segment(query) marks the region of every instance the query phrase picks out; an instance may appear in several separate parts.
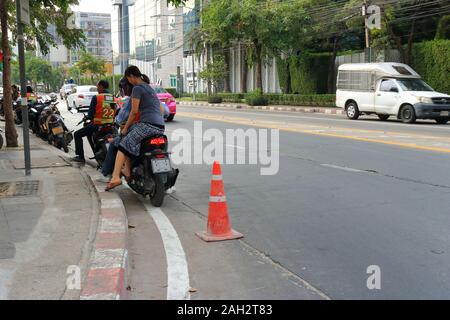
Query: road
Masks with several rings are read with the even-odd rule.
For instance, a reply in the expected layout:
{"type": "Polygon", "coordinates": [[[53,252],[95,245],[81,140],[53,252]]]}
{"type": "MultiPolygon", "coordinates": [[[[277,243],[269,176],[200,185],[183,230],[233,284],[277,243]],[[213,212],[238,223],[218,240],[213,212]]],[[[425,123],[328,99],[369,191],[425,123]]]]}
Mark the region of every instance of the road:
{"type": "MultiPolygon", "coordinates": [[[[209,164],[181,164],[176,193],[167,197],[162,210],[174,226],[186,254],[191,285],[197,289],[190,298],[311,299],[450,299],[450,280],[448,268],[450,264],[450,209],[450,126],[423,122],[407,125],[394,121],[382,122],[369,117],[354,122],[339,116],[236,110],[203,107],[180,107],[174,122],[166,125],[169,138],[184,128],[197,140],[203,138],[194,129],[194,121],[202,121],[203,130],[216,129],[224,133],[226,129],[279,128],[279,172],[275,175],[262,175],[259,165],[222,165],[223,174],[230,213],[234,228],[245,235],[244,240],[222,243],[204,244],[193,233],[206,226],[211,169],[209,164]],[[381,273],[381,289],[368,290],[368,266],[379,266],[381,273]]],[[[165,298],[166,285],[166,267],[164,245],[156,227],[146,209],[129,190],[122,188],[120,192],[124,200],[130,221],[130,254],[133,265],[132,290],[134,298],[165,298]]],[[[247,146],[233,143],[224,150],[249,150],[247,146]]],[[[75,122],[78,115],[67,115],[68,121],[75,122]]]]}

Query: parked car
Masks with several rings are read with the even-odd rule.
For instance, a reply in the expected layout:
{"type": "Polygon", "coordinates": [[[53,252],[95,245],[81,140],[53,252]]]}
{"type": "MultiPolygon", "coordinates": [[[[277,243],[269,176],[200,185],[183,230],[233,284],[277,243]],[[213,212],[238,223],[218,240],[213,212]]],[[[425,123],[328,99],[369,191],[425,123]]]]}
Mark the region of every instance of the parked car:
{"type": "Polygon", "coordinates": [[[60,96],[61,100],[66,99],[68,95],[72,91],[75,86],[76,88],[76,84],[64,84],[60,90],[60,96]]]}
{"type": "Polygon", "coordinates": [[[170,111],[170,115],[167,117],[167,121],[172,121],[174,118],[176,114],[176,102],[174,97],[163,88],[161,86],[155,85],[151,85],[155,91],[158,97],[161,102],[166,104],[168,107],[170,111]]]}
{"type": "Polygon", "coordinates": [[[362,114],[377,114],[380,120],[384,121],[393,116],[407,123],[413,123],[418,119],[432,119],[441,124],[447,123],[450,119],[450,95],[434,91],[410,66],[398,63],[371,63],[367,64],[346,64],[339,66],[336,97],[336,106],[346,109],[347,118],[355,120],[362,114]]]}
{"type": "Polygon", "coordinates": [[[80,86],[74,87],[70,93],[67,97],[67,107],[69,111],[73,108],[77,110],[77,111],[89,109],[91,101],[94,96],[98,94],[96,86],[91,86],[88,85],[84,86],[80,86]]]}

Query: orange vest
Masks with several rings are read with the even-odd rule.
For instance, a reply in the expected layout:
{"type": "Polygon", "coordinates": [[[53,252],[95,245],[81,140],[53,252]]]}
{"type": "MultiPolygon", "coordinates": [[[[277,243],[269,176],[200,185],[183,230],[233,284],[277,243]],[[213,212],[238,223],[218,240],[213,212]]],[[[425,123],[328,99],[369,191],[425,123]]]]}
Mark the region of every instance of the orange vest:
{"type": "Polygon", "coordinates": [[[115,108],[115,102],[114,98],[112,94],[100,94],[96,96],[97,101],[96,110],[93,122],[93,124],[99,125],[108,124],[114,124],[115,108]]]}
{"type": "Polygon", "coordinates": [[[35,94],[33,93],[27,93],[27,100],[31,102],[36,102],[37,100],[37,98],[35,94]]]}

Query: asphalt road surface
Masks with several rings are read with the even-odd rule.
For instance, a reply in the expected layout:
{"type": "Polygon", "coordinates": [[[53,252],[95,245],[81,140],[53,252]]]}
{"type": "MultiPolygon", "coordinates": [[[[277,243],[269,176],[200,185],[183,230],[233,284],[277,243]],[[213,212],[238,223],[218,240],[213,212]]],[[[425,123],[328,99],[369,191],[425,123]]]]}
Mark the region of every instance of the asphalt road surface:
{"type": "MultiPolygon", "coordinates": [[[[167,125],[168,138],[186,128],[194,140],[203,141],[194,131],[194,121],[201,121],[203,130],[216,129],[225,134],[225,129],[279,129],[279,172],[274,175],[261,175],[260,165],[222,165],[230,214],[234,228],[245,235],[239,246],[235,243],[203,245],[191,232],[203,224],[207,215],[211,170],[211,164],[181,164],[176,193],[167,197],[162,209],[172,222],[179,235],[187,257],[191,281],[200,291],[192,298],[264,298],[399,299],[450,299],[450,293],[450,127],[426,121],[408,125],[393,121],[382,122],[371,117],[364,117],[357,121],[351,121],[341,116],[202,108],[179,106],[175,121],[167,125]],[[370,290],[367,285],[370,265],[380,269],[380,289],[370,290]],[[255,262],[240,252],[243,247],[263,257],[267,267],[258,271],[255,262]],[[226,254],[230,257],[224,263],[233,267],[227,268],[214,266],[226,254]],[[217,275],[210,270],[217,268],[225,273],[217,275]],[[295,287],[289,285],[296,281],[300,284],[295,287]],[[205,250],[201,255],[195,248],[205,250]]],[[[122,189],[131,222],[149,224],[132,239],[131,259],[135,264],[134,282],[136,298],[164,298],[164,277],[157,272],[165,269],[162,243],[153,257],[146,257],[146,232],[153,237],[157,234],[145,209],[133,200],[134,194],[122,189]],[[148,277],[160,279],[158,288],[148,277]]],[[[227,141],[225,152],[241,150],[253,152],[258,150],[227,141]]],[[[81,115],[67,115],[69,128],[81,115]]],[[[157,238],[152,245],[157,246],[157,238]]]]}

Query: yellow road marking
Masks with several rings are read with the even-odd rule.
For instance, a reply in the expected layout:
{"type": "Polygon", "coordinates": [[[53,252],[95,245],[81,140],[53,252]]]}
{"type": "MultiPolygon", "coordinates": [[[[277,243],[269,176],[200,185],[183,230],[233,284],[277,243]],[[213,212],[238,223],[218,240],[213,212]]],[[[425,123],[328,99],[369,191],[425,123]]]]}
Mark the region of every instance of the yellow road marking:
{"type": "MultiPolygon", "coordinates": [[[[183,112],[181,112],[176,114],[178,116],[199,119],[205,120],[205,119],[222,122],[237,124],[241,124],[256,127],[265,127],[273,129],[278,129],[282,131],[292,132],[323,136],[346,139],[383,144],[421,150],[450,153],[450,149],[437,147],[420,145],[413,143],[406,143],[394,141],[389,141],[370,138],[359,137],[342,134],[321,132],[314,130],[309,130],[307,129],[283,127],[283,125],[288,125],[290,124],[271,121],[262,121],[226,116],[217,116],[206,114],[183,112]]],[[[326,129],[358,132],[365,133],[379,133],[388,134],[386,131],[367,130],[350,128],[328,127],[313,125],[302,125],[303,127],[318,128],[322,131],[326,129]]],[[[426,136],[406,133],[395,133],[404,136],[411,136],[429,139],[438,139],[441,141],[450,139],[445,137],[426,136]]],[[[394,132],[390,132],[390,134],[394,134],[394,132]]]]}

